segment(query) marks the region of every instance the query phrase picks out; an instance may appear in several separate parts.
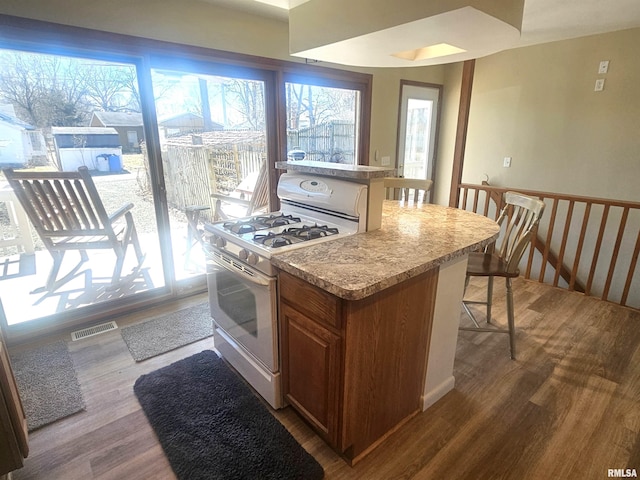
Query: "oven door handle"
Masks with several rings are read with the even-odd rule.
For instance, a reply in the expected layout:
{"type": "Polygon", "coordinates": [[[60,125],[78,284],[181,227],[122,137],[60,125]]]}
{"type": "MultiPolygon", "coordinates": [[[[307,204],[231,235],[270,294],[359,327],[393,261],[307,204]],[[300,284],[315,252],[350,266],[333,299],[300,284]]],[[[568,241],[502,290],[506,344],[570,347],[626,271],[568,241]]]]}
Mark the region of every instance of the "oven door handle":
{"type": "Polygon", "coordinates": [[[269,286],[272,280],[262,275],[257,272],[252,272],[252,274],[247,273],[247,271],[231,267],[220,261],[216,257],[212,256],[211,259],[218,266],[234,274],[240,275],[244,279],[249,281],[252,283],[263,286],[269,286]]]}

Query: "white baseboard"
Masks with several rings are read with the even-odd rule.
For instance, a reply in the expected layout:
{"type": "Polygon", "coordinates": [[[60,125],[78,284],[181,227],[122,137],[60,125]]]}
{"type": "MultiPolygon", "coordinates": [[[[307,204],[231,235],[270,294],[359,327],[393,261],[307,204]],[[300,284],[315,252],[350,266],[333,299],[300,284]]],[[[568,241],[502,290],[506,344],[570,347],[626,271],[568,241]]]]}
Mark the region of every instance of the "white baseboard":
{"type": "Polygon", "coordinates": [[[435,403],[447,393],[453,389],[455,385],[455,379],[452,374],[450,377],[446,379],[434,388],[422,395],[422,410],[424,411],[435,403]]]}

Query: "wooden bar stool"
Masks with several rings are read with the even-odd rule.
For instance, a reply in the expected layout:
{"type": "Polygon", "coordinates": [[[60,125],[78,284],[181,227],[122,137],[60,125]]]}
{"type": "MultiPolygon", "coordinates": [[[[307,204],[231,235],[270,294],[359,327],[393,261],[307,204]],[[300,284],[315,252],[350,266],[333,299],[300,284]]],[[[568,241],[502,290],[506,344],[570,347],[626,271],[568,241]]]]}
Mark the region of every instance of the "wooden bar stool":
{"type": "Polygon", "coordinates": [[[499,247],[492,252],[473,252],[469,254],[466,278],[465,291],[471,277],[487,277],[487,296],[484,302],[463,300],[462,306],[474,325],[473,327],[460,327],[460,330],[509,334],[511,355],[512,360],[516,358],[514,311],[512,285],[512,279],[519,276],[519,270],[518,265],[529,242],[530,238],[541,218],[545,205],[541,200],[514,192],[505,192],[505,206],[502,210],[497,222],[501,227],[506,221],[506,227],[499,247]],[[506,282],[506,293],[508,329],[481,327],[474,315],[469,308],[471,304],[486,305],[486,322],[491,324],[491,312],[494,277],[504,277],[506,282]]]}
{"type": "Polygon", "coordinates": [[[426,203],[427,193],[432,188],[433,181],[428,179],[420,179],[393,177],[384,178],[384,186],[387,191],[387,199],[395,199],[409,201],[410,191],[414,191],[414,201],[417,205],[420,197],[419,195],[422,191],[422,201],[426,203]]]}

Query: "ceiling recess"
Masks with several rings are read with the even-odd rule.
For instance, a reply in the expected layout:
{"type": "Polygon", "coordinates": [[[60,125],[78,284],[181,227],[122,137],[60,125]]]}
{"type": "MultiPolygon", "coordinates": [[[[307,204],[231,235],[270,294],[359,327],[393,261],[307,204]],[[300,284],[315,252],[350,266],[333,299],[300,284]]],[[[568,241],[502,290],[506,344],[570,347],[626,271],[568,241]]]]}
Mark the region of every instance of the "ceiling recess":
{"type": "Polygon", "coordinates": [[[462,61],[487,55],[515,46],[519,40],[524,6],[524,0],[430,0],[397,0],[393,2],[386,0],[310,0],[292,8],[289,13],[289,42],[291,55],[352,66],[385,67],[400,67],[423,66],[462,61]]]}

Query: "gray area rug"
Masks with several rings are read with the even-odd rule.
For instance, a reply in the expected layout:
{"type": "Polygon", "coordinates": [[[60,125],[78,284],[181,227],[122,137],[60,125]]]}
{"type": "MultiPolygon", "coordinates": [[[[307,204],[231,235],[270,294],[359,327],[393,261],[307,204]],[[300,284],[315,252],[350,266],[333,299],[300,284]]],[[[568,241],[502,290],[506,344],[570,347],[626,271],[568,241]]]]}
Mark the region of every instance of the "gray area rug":
{"type": "Polygon", "coordinates": [[[213,335],[213,330],[208,303],[203,303],[198,305],[185,309],[142,323],[122,328],[120,332],[135,361],[139,362],[213,335]]]}
{"type": "Polygon", "coordinates": [[[275,418],[238,375],[234,372],[212,350],[206,350],[138,378],[134,386],[134,391],[178,479],[183,480],[320,480],[324,475],[323,468],[296,440],[282,424],[275,418]]]}
{"type": "Polygon", "coordinates": [[[66,342],[60,341],[32,349],[11,353],[10,357],[16,381],[25,412],[29,431],[31,431],[78,412],[84,410],[85,405],[71,357],[68,350],[66,342]]]}

